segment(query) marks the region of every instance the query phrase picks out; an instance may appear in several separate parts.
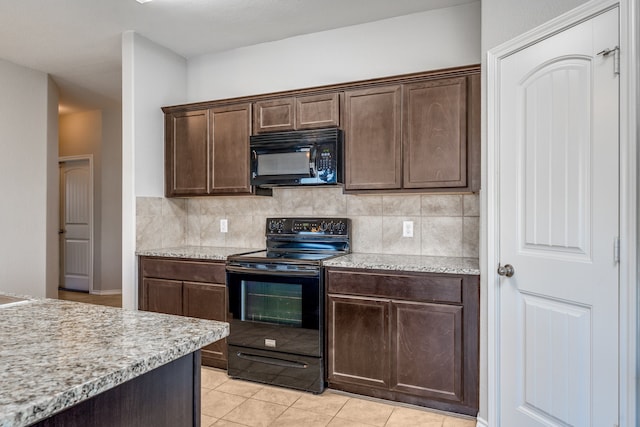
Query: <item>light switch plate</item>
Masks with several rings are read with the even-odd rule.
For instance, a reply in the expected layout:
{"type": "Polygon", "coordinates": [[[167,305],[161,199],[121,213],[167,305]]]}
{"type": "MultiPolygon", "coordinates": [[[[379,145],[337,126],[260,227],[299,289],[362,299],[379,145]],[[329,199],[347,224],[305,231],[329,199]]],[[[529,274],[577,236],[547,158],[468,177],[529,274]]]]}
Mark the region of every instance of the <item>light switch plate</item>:
{"type": "Polygon", "coordinates": [[[412,221],[403,221],[403,237],[413,237],[413,228],[414,222],[412,221]]]}
{"type": "Polygon", "coordinates": [[[226,219],[221,219],[220,222],[220,232],[225,233],[229,232],[228,231],[228,220],[226,219]]]}

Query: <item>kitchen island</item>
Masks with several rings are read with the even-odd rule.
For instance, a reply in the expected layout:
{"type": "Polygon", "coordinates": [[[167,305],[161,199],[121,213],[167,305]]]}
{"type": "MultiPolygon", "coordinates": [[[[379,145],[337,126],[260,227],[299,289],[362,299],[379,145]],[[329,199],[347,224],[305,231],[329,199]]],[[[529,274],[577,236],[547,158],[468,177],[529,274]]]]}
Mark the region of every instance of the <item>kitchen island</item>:
{"type": "Polygon", "coordinates": [[[36,425],[40,426],[111,425],[198,426],[200,421],[200,348],[227,336],[229,331],[228,323],[49,299],[31,299],[25,302],[0,305],[0,427],[36,425]]]}

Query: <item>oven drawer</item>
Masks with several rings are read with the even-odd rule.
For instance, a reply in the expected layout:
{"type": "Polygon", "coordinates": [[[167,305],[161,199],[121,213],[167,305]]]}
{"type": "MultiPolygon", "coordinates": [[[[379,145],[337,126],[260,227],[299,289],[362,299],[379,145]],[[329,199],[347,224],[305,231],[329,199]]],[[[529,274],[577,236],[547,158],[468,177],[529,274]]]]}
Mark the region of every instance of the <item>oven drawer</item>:
{"type": "Polygon", "coordinates": [[[198,261],[180,260],[163,258],[141,257],[141,269],[143,277],[150,277],[184,281],[214,283],[224,284],[226,279],[225,266],[223,262],[198,261]]]}
{"type": "Polygon", "coordinates": [[[230,333],[227,339],[229,344],[268,351],[276,351],[315,357],[321,357],[323,353],[323,335],[319,329],[306,329],[255,322],[243,321],[236,319],[229,319],[230,327],[230,333]]]}
{"type": "Polygon", "coordinates": [[[269,351],[237,346],[228,345],[228,375],[233,378],[245,379],[273,385],[283,386],[315,393],[321,393],[324,389],[324,373],[322,359],[318,357],[312,357],[269,351]]]}

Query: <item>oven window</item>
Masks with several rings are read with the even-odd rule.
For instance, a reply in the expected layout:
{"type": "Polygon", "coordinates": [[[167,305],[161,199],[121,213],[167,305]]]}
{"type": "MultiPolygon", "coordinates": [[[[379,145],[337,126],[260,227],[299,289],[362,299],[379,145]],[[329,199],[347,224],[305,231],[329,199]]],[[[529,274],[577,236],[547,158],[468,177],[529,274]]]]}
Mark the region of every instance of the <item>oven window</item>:
{"type": "Polygon", "coordinates": [[[242,291],[241,316],[241,320],[246,321],[260,322],[290,326],[301,327],[302,323],[302,284],[285,284],[279,283],[242,280],[241,285],[242,291]]]}

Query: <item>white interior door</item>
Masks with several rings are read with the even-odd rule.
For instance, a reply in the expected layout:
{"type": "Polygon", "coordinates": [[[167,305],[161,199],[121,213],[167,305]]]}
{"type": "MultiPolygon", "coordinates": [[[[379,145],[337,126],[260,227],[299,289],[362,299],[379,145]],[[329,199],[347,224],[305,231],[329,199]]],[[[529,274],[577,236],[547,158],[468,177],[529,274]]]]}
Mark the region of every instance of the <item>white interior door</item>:
{"type": "Polygon", "coordinates": [[[619,234],[619,78],[614,72],[614,50],[609,56],[598,53],[618,46],[618,9],[612,9],[504,58],[499,65],[498,147],[499,187],[499,263],[513,265],[513,277],[501,276],[498,291],[498,385],[500,426],[597,426],[612,427],[618,423],[618,299],[619,272],[614,248],[619,234]]]}
{"type": "Polygon", "coordinates": [[[60,178],[61,182],[60,195],[61,199],[60,256],[61,277],[60,288],[90,292],[92,288],[92,198],[93,187],[90,159],[72,160],[60,162],[60,178]]]}

